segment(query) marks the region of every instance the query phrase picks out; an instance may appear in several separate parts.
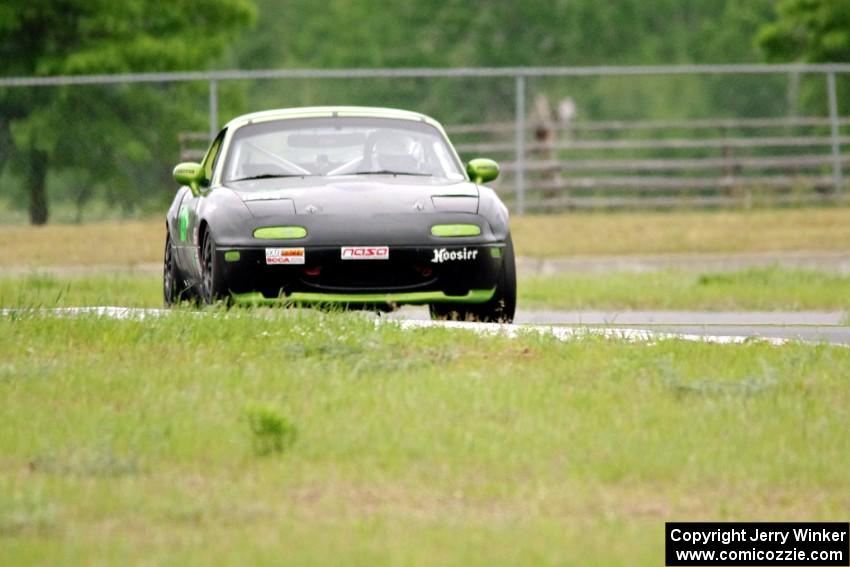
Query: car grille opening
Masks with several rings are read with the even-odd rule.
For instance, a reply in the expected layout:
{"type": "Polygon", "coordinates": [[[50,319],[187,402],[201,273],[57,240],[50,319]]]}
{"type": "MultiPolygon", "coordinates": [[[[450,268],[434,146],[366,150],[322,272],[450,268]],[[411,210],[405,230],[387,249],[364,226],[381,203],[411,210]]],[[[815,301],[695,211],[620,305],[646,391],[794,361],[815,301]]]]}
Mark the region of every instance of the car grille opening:
{"type": "Polygon", "coordinates": [[[406,262],[399,262],[375,260],[365,260],[363,261],[343,261],[319,267],[318,273],[315,266],[307,266],[301,278],[302,283],[310,288],[339,291],[378,291],[411,290],[428,287],[438,281],[434,271],[429,267],[406,262]]]}

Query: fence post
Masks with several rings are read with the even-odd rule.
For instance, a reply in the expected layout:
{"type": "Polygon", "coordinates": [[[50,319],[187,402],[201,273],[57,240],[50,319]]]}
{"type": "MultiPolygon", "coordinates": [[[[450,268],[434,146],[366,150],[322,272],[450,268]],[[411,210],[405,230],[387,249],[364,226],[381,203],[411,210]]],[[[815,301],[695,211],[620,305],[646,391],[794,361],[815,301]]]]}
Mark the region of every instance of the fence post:
{"type": "Polygon", "coordinates": [[[835,196],[836,200],[841,200],[843,191],[843,173],[840,140],[839,120],[837,102],[835,72],[829,72],[827,75],[827,85],[830,117],[832,152],[832,160],[833,174],[835,189],[835,196]]]}
{"type": "Polygon", "coordinates": [[[787,99],[787,114],[789,118],[796,118],[798,115],[798,104],[800,84],[800,73],[795,71],[788,74],[788,82],[786,95],[787,99]]]}
{"type": "Polygon", "coordinates": [[[515,173],[516,201],[517,214],[523,215],[525,211],[525,77],[519,73],[516,77],[516,93],[515,100],[516,104],[515,115],[515,162],[516,166],[515,173]]]}
{"type": "Polygon", "coordinates": [[[209,110],[210,132],[210,142],[214,140],[218,130],[218,103],[217,80],[211,79],[209,83],[209,110]]]}

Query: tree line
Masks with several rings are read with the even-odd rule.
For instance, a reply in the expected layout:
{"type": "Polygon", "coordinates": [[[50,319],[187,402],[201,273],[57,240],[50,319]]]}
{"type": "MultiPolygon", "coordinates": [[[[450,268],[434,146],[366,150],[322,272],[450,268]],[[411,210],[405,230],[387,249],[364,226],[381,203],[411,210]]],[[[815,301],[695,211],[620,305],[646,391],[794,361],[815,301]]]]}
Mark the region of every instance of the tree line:
{"type": "MultiPolygon", "coordinates": [[[[37,76],[209,69],[605,65],[768,62],[838,62],[850,60],[850,4],[844,0],[539,0],[473,2],[457,0],[376,0],[371,2],[292,0],[202,0],[192,3],[154,0],[46,0],[6,0],[0,7],[0,58],[5,76],[37,76]]],[[[160,205],[174,191],[169,172],[178,154],[177,132],[208,129],[206,84],[183,84],[0,88],[0,193],[11,206],[26,205],[33,225],[48,222],[51,201],[84,205],[95,199],[124,210],[160,205]]],[[[449,81],[275,81],[221,84],[221,118],[257,109],[315,103],[404,106],[433,113],[446,123],[505,119],[513,104],[513,85],[508,81],[449,81]]],[[[614,111],[636,117],[743,116],[782,111],[780,78],[773,84],[743,80],[736,84],[708,77],[697,86],[678,81],[652,82],[625,91],[618,81],[539,81],[538,91],[581,93],[588,116],[605,116],[614,111]]],[[[821,84],[804,85],[800,98],[818,111],[823,103],[821,84]]]]}

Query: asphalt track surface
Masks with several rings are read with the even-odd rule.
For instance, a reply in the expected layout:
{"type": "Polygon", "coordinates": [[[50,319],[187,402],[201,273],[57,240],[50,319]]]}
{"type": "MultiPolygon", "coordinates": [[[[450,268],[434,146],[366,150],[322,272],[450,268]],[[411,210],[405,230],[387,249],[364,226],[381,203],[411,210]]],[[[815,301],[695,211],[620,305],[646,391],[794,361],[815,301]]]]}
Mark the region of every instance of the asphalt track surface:
{"type": "Polygon", "coordinates": [[[731,272],[756,268],[777,268],[793,270],[811,270],[846,275],[850,274],[850,253],[838,251],[801,251],[797,252],[717,253],[660,254],[654,255],[588,256],[577,256],[558,258],[539,258],[517,257],[517,268],[520,274],[530,275],[581,274],[601,274],[621,272],[646,273],[669,270],[699,273],[714,272],[731,272]]]}
{"type": "MultiPolygon", "coordinates": [[[[518,311],[514,325],[486,323],[431,321],[426,307],[405,307],[395,312],[376,316],[376,324],[397,324],[409,329],[438,327],[476,332],[483,335],[499,333],[514,336],[524,333],[549,333],[561,340],[572,340],[587,334],[634,341],[650,342],[669,339],[726,344],[737,344],[752,341],[763,341],[777,345],[798,341],[818,344],[850,345],[850,325],[845,312],[722,312],[644,311],[609,312],[597,311],[518,311]]],[[[170,312],[165,309],[147,309],[104,306],[37,310],[39,314],[58,317],[95,316],[123,319],[139,319],[168,316],[170,312]]],[[[0,316],[10,316],[28,310],[1,309],[0,316]]]]}

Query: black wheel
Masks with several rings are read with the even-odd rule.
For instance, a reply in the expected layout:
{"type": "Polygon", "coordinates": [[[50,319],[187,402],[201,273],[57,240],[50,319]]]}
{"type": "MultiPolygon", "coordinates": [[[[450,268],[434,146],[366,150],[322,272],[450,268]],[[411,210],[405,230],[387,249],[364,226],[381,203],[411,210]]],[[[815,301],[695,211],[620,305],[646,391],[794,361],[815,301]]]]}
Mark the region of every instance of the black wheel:
{"type": "Polygon", "coordinates": [[[184,298],[180,291],[181,284],[174,257],[174,253],[170,234],[167,234],[164,252],[163,275],[163,291],[164,305],[167,307],[177,304],[184,298]]]}
{"type": "Polygon", "coordinates": [[[174,255],[175,253],[170,236],[171,235],[167,233],[164,253],[163,276],[163,292],[164,306],[169,307],[178,304],[183,301],[197,301],[197,297],[180,276],[174,255]]]}
{"type": "Polygon", "coordinates": [[[223,301],[229,305],[230,296],[224,282],[224,279],[217,258],[215,241],[210,231],[208,229],[204,235],[202,246],[201,269],[201,302],[208,305],[223,301]]]}
{"type": "Polygon", "coordinates": [[[435,319],[511,323],[515,315],[516,301],[516,274],[515,259],[511,237],[509,233],[504,251],[502,266],[497,281],[496,289],[493,296],[488,302],[480,304],[446,303],[434,303],[429,306],[431,317],[435,319]]]}

